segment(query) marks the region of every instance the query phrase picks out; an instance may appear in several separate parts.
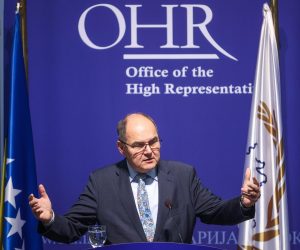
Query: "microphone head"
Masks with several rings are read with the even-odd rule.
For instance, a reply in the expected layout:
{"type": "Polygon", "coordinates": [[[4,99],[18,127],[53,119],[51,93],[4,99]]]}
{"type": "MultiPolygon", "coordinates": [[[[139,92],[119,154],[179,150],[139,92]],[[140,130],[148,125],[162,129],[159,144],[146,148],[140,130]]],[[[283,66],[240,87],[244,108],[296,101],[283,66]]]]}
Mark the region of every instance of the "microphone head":
{"type": "Polygon", "coordinates": [[[170,199],[166,199],[164,203],[165,205],[168,209],[172,209],[172,203],[170,199]]]}

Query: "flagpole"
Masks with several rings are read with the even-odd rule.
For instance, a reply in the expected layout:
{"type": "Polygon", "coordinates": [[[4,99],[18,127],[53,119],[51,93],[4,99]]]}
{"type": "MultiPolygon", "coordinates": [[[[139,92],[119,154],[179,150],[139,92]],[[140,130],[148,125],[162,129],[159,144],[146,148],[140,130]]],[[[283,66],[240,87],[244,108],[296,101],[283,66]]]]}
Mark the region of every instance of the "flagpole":
{"type": "Polygon", "coordinates": [[[278,51],[279,49],[279,29],[278,12],[278,0],[271,0],[270,3],[270,7],[272,14],[273,23],[275,32],[276,39],[278,47],[278,51]]]}
{"type": "Polygon", "coordinates": [[[27,86],[28,84],[28,55],[27,36],[27,7],[26,0],[20,0],[20,11],[21,25],[22,43],[23,49],[23,53],[25,69],[26,76],[27,82],[27,86]]]}
{"type": "Polygon", "coordinates": [[[6,160],[6,138],[4,141],[4,146],[3,153],[4,151],[3,158],[2,166],[1,177],[1,189],[0,206],[0,241],[0,249],[2,249],[3,243],[2,239],[3,227],[3,217],[4,199],[4,186],[5,178],[6,160]]]}

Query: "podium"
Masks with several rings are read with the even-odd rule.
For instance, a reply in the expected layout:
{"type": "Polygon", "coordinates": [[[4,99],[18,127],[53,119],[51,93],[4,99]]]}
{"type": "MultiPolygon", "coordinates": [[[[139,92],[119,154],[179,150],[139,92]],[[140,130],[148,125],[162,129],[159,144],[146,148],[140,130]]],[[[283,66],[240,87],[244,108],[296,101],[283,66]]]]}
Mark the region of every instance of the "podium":
{"type": "Polygon", "coordinates": [[[93,249],[104,250],[220,250],[220,248],[218,248],[207,246],[179,243],[156,242],[150,243],[146,243],[143,242],[139,243],[126,243],[110,245],[105,246],[96,248],[93,249]]]}

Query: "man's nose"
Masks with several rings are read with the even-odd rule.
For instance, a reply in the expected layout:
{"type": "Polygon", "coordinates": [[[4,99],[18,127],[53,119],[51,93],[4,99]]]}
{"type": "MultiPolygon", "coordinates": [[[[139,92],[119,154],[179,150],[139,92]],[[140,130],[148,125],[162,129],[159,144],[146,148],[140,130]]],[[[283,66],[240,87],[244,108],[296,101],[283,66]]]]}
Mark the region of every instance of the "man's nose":
{"type": "Polygon", "coordinates": [[[149,144],[146,144],[145,147],[145,151],[143,152],[150,154],[148,153],[152,153],[152,149],[149,144]]]}

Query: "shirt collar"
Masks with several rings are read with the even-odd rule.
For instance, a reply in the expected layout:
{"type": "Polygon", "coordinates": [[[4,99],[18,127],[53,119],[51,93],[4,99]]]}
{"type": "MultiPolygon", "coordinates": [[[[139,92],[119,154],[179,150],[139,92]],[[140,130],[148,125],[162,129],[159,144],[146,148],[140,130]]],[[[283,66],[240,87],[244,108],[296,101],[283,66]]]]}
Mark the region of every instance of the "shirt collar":
{"type": "MultiPolygon", "coordinates": [[[[132,182],[136,176],[136,175],[140,174],[138,172],[134,170],[132,166],[130,165],[128,161],[127,160],[127,164],[129,172],[129,176],[130,182],[132,182]]],[[[158,180],[157,175],[157,169],[155,166],[155,168],[151,170],[146,174],[149,176],[154,180],[156,181],[158,180]]]]}

